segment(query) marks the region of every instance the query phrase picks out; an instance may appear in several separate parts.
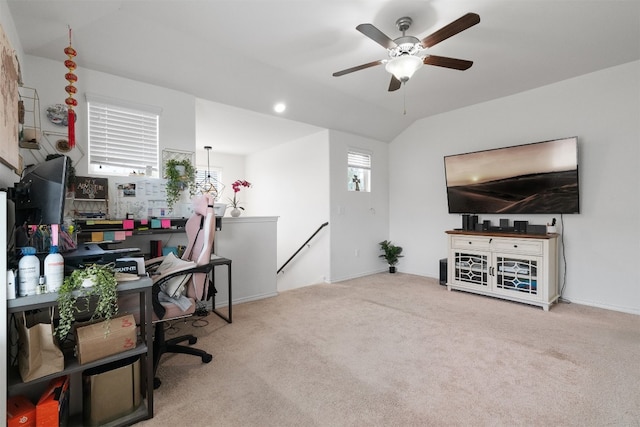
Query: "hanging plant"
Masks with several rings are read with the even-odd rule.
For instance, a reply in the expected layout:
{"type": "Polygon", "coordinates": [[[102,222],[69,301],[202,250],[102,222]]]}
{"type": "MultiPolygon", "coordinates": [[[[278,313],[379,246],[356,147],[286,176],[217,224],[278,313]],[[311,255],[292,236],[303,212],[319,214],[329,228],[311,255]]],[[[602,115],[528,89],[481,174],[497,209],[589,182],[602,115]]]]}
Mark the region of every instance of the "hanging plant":
{"type": "Polygon", "coordinates": [[[169,208],[172,209],[174,204],[180,199],[181,192],[188,188],[190,196],[195,195],[196,189],[196,170],[189,160],[181,160],[169,159],[165,165],[165,178],[167,179],[166,190],[167,203],[169,208]]]}
{"type": "Polygon", "coordinates": [[[84,269],[77,269],[64,279],[63,283],[59,289],[57,298],[59,314],[59,323],[55,333],[60,342],[64,341],[71,329],[76,313],[88,312],[90,300],[97,298],[91,320],[101,319],[109,320],[115,316],[118,310],[117,297],[117,282],[112,265],[101,265],[93,264],[84,269]]]}

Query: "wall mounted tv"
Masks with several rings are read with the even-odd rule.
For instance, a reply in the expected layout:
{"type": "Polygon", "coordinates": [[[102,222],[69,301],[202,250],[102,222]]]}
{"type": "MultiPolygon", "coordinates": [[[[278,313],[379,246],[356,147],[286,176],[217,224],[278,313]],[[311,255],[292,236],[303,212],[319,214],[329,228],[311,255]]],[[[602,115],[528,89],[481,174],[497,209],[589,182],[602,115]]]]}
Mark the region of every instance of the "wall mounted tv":
{"type": "Polygon", "coordinates": [[[577,152],[577,137],[562,139],[448,156],[444,157],[447,192],[449,213],[486,214],[544,214],[579,213],[578,157],[577,152]]]}

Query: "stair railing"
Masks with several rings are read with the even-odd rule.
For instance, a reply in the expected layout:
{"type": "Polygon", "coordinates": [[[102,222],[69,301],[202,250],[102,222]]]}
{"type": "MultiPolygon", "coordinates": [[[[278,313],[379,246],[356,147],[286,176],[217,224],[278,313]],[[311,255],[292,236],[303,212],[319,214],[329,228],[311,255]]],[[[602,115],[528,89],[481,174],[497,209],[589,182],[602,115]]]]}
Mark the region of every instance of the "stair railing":
{"type": "Polygon", "coordinates": [[[322,229],[330,223],[326,222],[322,224],[321,224],[317,230],[305,241],[289,259],[278,269],[276,274],[279,274],[290,261],[309,243],[320,231],[322,229]]]}

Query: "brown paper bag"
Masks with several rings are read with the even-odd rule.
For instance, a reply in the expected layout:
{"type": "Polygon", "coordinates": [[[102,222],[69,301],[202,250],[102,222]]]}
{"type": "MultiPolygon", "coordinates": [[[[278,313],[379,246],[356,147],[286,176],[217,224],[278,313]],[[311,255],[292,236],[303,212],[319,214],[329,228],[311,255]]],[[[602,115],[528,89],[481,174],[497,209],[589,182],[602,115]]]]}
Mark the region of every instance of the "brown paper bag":
{"type": "Polygon", "coordinates": [[[64,358],[63,354],[54,341],[53,330],[53,324],[37,323],[29,328],[24,311],[21,318],[18,318],[17,325],[19,340],[19,352],[18,357],[19,371],[24,382],[62,371],[64,368],[64,358]]]}

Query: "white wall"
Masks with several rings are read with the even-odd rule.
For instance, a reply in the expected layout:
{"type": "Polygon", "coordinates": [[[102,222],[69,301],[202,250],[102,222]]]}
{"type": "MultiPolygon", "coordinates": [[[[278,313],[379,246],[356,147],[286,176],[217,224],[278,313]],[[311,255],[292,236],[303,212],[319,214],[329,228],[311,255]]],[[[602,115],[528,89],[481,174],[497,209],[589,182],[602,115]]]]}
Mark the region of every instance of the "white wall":
{"type": "MultiPolygon", "coordinates": [[[[157,86],[79,67],[75,72],[78,77],[77,87],[78,92],[75,96],[79,103],[76,109],[78,117],[76,124],[76,138],[81,150],[87,152],[87,125],[86,92],[132,103],[161,107],[160,124],[160,161],[162,157],[162,149],[168,148],[186,151],[195,151],[195,96],[157,86]]],[[[63,64],[65,58],[61,48],[61,61],[54,61],[39,57],[27,55],[23,64],[23,70],[25,86],[36,88],[40,99],[42,126],[44,131],[67,132],[67,128],[51,124],[46,117],[46,110],[50,105],[63,103],[67,96],[64,88],[67,84],[64,75],[68,71],[63,64]]],[[[86,175],[88,168],[88,158],[79,154],[79,148],[69,152],[78,175],[86,175]]],[[[25,157],[25,162],[28,163],[28,150],[20,150],[25,157]]],[[[77,63],[82,64],[82,52],[78,52],[77,63]]],[[[58,139],[55,136],[50,138],[54,142],[58,139]]]]}
{"type": "MultiPolygon", "coordinates": [[[[424,119],[415,123],[391,143],[390,150],[390,181],[391,237],[405,248],[405,257],[398,267],[401,271],[438,278],[438,260],[447,256],[445,230],[462,226],[460,216],[448,214],[443,165],[445,155],[534,142],[570,136],[579,136],[580,215],[564,215],[564,227],[558,230],[564,234],[566,262],[566,284],[563,297],[574,302],[640,314],[640,270],[637,266],[640,255],[640,64],[636,61],[512,96],[424,119]]],[[[545,224],[552,217],[545,215],[508,216],[512,219],[525,219],[536,224],[545,224]]],[[[497,218],[483,215],[482,219],[490,219],[495,223],[497,218]]]]}
{"type": "MultiPolygon", "coordinates": [[[[320,225],[329,220],[330,195],[329,188],[329,152],[328,131],[322,131],[316,134],[290,142],[247,156],[246,167],[246,180],[252,183],[252,187],[248,189],[243,188],[238,194],[242,201],[246,201],[246,214],[257,216],[278,216],[277,268],[280,268],[320,225]]],[[[329,280],[329,233],[326,227],[310,243],[310,247],[305,247],[278,276],[278,291],[320,283],[329,280]]]]}
{"type": "MultiPolygon", "coordinates": [[[[218,198],[218,203],[230,204],[230,198],[233,198],[233,191],[231,184],[239,179],[246,179],[245,164],[246,160],[245,156],[234,155],[223,153],[219,153],[212,150],[210,154],[210,165],[211,169],[217,168],[222,172],[222,182],[224,187],[218,198]]],[[[204,150],[197,149],[196,159],[197,167],[200,171],[202,165],[206,171],[207,160],[206,153],[202,154],[197,154],[204,150]]],[[[199,148],[205,145],[214,145],[210,142],[202,143],[201,141],[195,142],[199,148]]],[[[242,206],[246,209],[245,214],[252,215],[249,207],[243,203],[242,206]]],[[[241,200],[244,200],[245,192],[246,189],[243,188],[240,193],[241,200]]],[[[230,216],[230,209],[227,209],[225,216],[230,216]]]]}
{"type": "Polygon", "coordinates": [[[388,144],[378,141],[338,131],[330,131],[330,166],[331,192],[331,246],[330,251],[331,261],[331,282],[339,281],[387,270],[387,264],[378,256],[381,254],[378,243],[389,238],[389,193],[388,144]],[[348,175],[347,154],[349,148],[359,149],[370,152],[372,156],[372,173],[371,192],[347,192],[348,175]]]}

